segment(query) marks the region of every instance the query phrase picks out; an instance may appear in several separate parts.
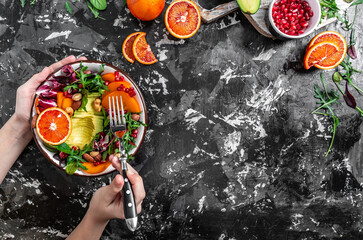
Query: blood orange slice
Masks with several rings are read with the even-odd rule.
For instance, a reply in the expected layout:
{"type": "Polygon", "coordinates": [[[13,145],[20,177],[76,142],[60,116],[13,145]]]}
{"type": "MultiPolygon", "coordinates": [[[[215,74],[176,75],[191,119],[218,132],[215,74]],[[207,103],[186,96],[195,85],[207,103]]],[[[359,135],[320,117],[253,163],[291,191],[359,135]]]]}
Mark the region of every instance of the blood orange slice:
{"type": "Polygon", "coordinates": [[[37,120],[36,125],[36,129],[39,136],[44,142],[53,145],[58,145],[66,141],[70,135],[72,130],[72,126],[71,119],[67,113],[63,110],[59,108],[53,107],[45,110],[40,114],[37,120]]]}
{"type": "Polygon", "coordinates": [[[122,52],[124,56],[129,62],[134,63],[135,59],[135,57],[133,53],[133,44],[136,38],[141,32],[136,32],[131,34],[124,40],[122,48],[122,52]]]}
{"type": "Polygon", "coordinates": [[[347,46],[345,38],[340,34],[338,32],[332,31],[327,31],[319,34],[314,37],[310,42],[308,48],[310,48],[316,44],[320,43],[321,42],[331,42],[335,44],[339,47],[339,51],[338,51],[328,58],[314,65],[316,67],[322,69],[330,69],[334,68],[340,64],[344,59],[347,51],[347,46]]]}
{"type": "Polygon", "coordinates": [[[314,45],[310,48],[308,48],[304,58],[304,65],[305,69],[309,69],[310,67],[315,66],[320,63],[327,60],[328,59],[334,54],[339,51],[339,47],[334,43],[330,42],[321,42],[314,45]]]}
{"type": "Polygon", "coordinates": [[[148,65],[155,63],[157,60],[152,52],[150,47],[146,41],[145,37],[146,35],[146,33],[140,33],[136,38],[133,44],[133,53],[135,57],[136,60],[143,64],[148,65]]]}
{"type": "Polygon", "coordinates": [[[198,30],[200,26],[201,22],[201,16],[198,8],[194,2],[187,0],[178,0],[171,3],[167,9],[165,15],[165,25],[168,30],[174,37],[182,39],[188,38],[194,35],[198,30]]]}

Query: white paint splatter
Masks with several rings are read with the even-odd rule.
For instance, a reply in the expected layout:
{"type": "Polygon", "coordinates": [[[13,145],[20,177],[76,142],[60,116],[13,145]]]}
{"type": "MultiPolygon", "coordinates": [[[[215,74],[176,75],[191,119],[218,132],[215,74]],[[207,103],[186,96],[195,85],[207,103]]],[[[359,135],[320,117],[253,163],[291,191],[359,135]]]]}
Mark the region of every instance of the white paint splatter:
{"type": "Polygon", "coordinates": [[[250,100],[246,100],[246,105],[247,105],[253,108],[261,110],[266,112],[270,112],[272,107],[273,103],[278,101],[279,98],[283,96],[286,92],[290,90],[287,84],[288,80],[286,75],[281,75],[275,80],[277,81],[270,82],[268,86],[264,89],[258,92],[256,92],[257,85],[253,85],[252,89],[253,95],[251,99],[250,100]]]}
{"type": "Polygon", "coordinates": [[[199,205],[198,210],[198,212],[201,213],[203,208],[204,203],[206,198],[206,196],[203,196],[198,202],[198,207],[199,205]]]}
{"type": "Polygon", "coordinates": [[[49,40],[63,36],[65,36],[65,37],[67,40],[71,32],[70,30],[66,30],[68,31],[54,32],[47,37],[46,36],[45,41],[49,40]]]}
{"type": "Polygon", "coordinates": [[[188,130],[192,129],[194,133],[196,132],[196,128],[195,126],[198,121],[203,118],[207,118],[204,115],[193,109],[187,109],[185,113],[185,121],[186,121],[188,125],[187,126],[187,130],[188,130]]]}
{"type": "Polygon", "coordinates": [[[260,117],[260,116],[251,113],[246,115],[241,112],[237,110],[226,116],[221,117],[214,113],[214,117],[222,120],[235,128],[241,129],[239,128],[248,128],[250,125],[254,131],[255,131],[257,136],[255,139],[263,138],[267,136],[267,134],[261,122],[260,117]]]}
{"type": "Polygon", "coordinates": [[[161,45],[181,45],[185,43],[185,40],[171,40],[169,39],[167,34],[165,32],[163,35],[163,39],[162,39],[155,43],[155,45],[158,49],[161,45]]]}
{"type": "Polygon", "coordinates": [[[264,52],[263,50],[257,57],[255,57],[251,60],[260,61],[268,61],[276,52],[276,50],[272,49],[270,49],[264,52]]]}
{"type": "Polygon", "coordinates": [[[216,28],[219,29],[224,29],[234,25],[240,23],[240,20],[237,20],[237,16],[235,12],[232,16],[228,15],[226,19],[228,22],[229,23],[225,24],[225,21],[221,21],[221,23],[219,27],[216,28]]]}
{"type": "Polygon", "coordinates": [[[123,29],[124,29],[128,26],[127,25],[123,25],[123,22],[127,20],[127,17],[121,17],[121,15],[119,15],[114,21],[113,26],[115,27],[119,27],[123,29]]]}
{"type": "Polygon", "coordinates": [[[232,154],[237,150],[237,148],[240,144],[241,136],[241,132],[237,131],[233,131],[235,132],[228,134],[224,140],[224,152],[223,154],[224,156],[232,154]]]}
{"type": "Polygon", "coordinates": [[[317,123],[318,127],[318,128],[315,130],[323,133],[325,132],[325,128],[323,124],[322,125],[321,120],[322,118],[318,116],[315,114],[313,116],[317,123]]]}
{"type": "Polygon", "coordinates": [[[159,50],[159,52],[158,57],[159,61],[163,61],[167,59],[167,55],[165,54],[169,51],[166,49],[162,49],[164,50],[159,50]]]}

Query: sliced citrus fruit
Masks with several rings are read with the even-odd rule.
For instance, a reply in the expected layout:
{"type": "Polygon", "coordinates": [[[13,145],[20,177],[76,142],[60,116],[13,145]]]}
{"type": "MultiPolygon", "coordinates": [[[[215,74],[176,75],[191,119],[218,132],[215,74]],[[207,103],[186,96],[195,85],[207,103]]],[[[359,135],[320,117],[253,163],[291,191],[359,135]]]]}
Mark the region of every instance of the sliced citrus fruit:
{"type": "Polygon", "coordinates": [[[58,145],[66,141],[70,135],[72,130],[72,126],[71,119],[67,113],[63,110],[59,108],[54,107],[48,108],[43,111],[39,116],[36,123],[36,129],[39,136],[44,142],[53,145],[58,145]]]}
{"type": "Polygon", "coordinates": [[[135,57],[136,60],[143,64],[148,65],[155,63],[157,60],[152,52],[150,47],[146,41],[145,37],[146,35],[146,33],[140,33],[136,38],[133,44],[133,53],[135,57]]]}
{"type": "Polygon", "coordinates": [[[38,104],[39,106],[39,97],[40,96],[36,97],[35,102],[35,108],[38,115],[41,113],[41,108],[40,110],[38,104]]]}
{"type": "Polygon", "coordinates": [[[167,9],[165,15],[165,24],[167,29],[174,37],[182,39],[188,38],[194,35],[198,30],[200,26],[201,22],[201,16],[198,8],[194,2],[187,0],[178,0],[171,3],[167,9]]]}
{"type": "Polygon", "coordinates": [[[339,51],[339,47],[334,43],[330,42],[321,42],[314,45],[310,48],[308,48],[304,58],[304,65],[305,69],[309,69],[310,67],[315,66],[323,61],[324,61],[329,58],[334,54],[339,51]]]}
{"type": "Polygon", "coordinates": [[[326,59],[316,64],[315,63],[315,67],[322,69],[330,69],[334,68],[340,64],[344,59],[347,52],[347,46],[345,38],[340,34],[338,32],[332,31],[325,31],[315,36],[310,42],[308,47],[310,48],[316,44],[320,43],[321,42],[331,42],[335,44],[339,47],[339,51],[333,54],[333,55],[326,59]]]}
{"type": "Polygon", "coordinates": [[[134,41],[139,34],[143,32],[136,32],[131,34],[124,40],[122,48],[122,52],[124,56],[129,62],[134,63],[135,59],[135,57],[133,53],[133,45],[134,41]]]}

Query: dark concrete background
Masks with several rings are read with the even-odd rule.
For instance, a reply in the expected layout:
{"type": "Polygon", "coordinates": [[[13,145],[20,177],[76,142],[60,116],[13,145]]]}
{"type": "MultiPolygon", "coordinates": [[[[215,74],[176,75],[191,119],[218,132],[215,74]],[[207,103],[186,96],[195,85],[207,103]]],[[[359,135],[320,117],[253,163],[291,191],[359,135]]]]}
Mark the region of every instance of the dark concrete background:
{"type": "MultiPolygon", "coordinates": [[[[316,107],[313,90],[313,84],[320,84],[320,69],[303,70],[302,61],[306,47],[312,35],[303,39],[284,42],[268,39],[258,34],[241,13],[233,13],[211,24],[203,24],[196,35],[186,40],[177,40],[164,28],[164,12],[153,22],[140,22],[132,16],[121,0],[109,0],[107,10],[100,15],[107,20],[94,19],[84,2],[72,1],[73,15],[66,13],[63,0],[41,1],[21,8],[19,0],[0,0],[0,126],[4,124],[14,111],[16,89],[42,68],[71,54],[108,62],[125,70],[141,88],[148,106],[149,126],[146,140],[136,158],[144,181],[147,194],[140,217],[140,228],[132,235],[121,220],[112,220],[105,230],[101,239],[363,239],[362,183],[363,179],[361,131],[362,119],[357,112],[347,107],[342,101],[335,107],[340,123],[333,150],[328,157],[323,157],[330,141],[330,121],[310,114],[316,107]],[[147,32],[147,40],[159,61],[150,67],[137,63],[131,64],[122,57],[121,46],[126,36],[135,31],[147,32]]],[[[109,183],[114,174],[92,178],[69,176],[52,165],[43,156],[32,141],[17,161],[0,187],[0,239],[63,239],[74,229],[84,215],[93,192],[101,186],[109,183]]],[[[359,16],[356,24],[357,46],[360,46],[363,24],[359,16]]],[[[339,24],[333,24],[318,31],[337,30],[347,37],[339,24]]],[[[332,71],[325,71],[328,88],[335,88],[330,79],[332,71]]],[[[353,92],[359,106],[363,106],[363,97],[353,92]]],[[[362,61],[358,59],[353,62],[357,69],[363,69],[362,61]]],[[[362,87],[361,75],[357,75],[356,84],[362,87]]],[[[362,55],[362,47],[357,47],[358,57],[362,55]]],[[[362,16],[362,6],[357,15],[362,16]]]]}

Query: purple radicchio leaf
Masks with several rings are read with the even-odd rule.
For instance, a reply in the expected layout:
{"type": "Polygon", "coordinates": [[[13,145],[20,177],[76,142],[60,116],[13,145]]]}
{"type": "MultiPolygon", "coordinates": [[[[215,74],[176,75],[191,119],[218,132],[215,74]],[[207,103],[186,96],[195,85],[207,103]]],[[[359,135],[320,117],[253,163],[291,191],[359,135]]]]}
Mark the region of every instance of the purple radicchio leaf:
{"type": "Polygon", "coordinates": [[[64,86],[64,85],[60,83],[56,80],[55,79],[51,79],[47,81],[46,80],[45,85],[51,86],[50,87],[53,89],[57,91],[62,91],[64,86]]]}
{"type": "Polygon", "coordinates": [[[356,59],[357,58],[356,51],[354,45],[352,45],[348,48],[347,52],[349,56],[353,59],[356,59]]]}
{"type": "Polygon", "coordinates": [[[348,106],[354,109],[356,108],[356,103],[355,99],[351,93],[349,92],[348,87],[348,82],[346,82],[346,86],[344,98],[345,101],[348,106]]]}
{"type": "Polygon", "coordinates": [[[41,112],[46,109],[52,107],[57,107],[57,104],[56,99],[52,98],[45,98],[41,96],[39,96],[37,108],[38,107],[40,111],[41,112]]]}
{"type": "Polygon", "coordinates": [[[97,141],[94,141],[93,146],[93,148],[97,151],[102,152],[106,151],[109,144],[109,136],[104,134],[105,133],[101,132],[100,133],[101,138],[97,141]]]}
{"type": "Polygon", "coordinates": [[[44,84],[45,85],[43,85],[37,89],[36,94],[42,96],[44,98],[56,98],[57,94],[57,91],[53,89],[49,86],[44,84]]]}

